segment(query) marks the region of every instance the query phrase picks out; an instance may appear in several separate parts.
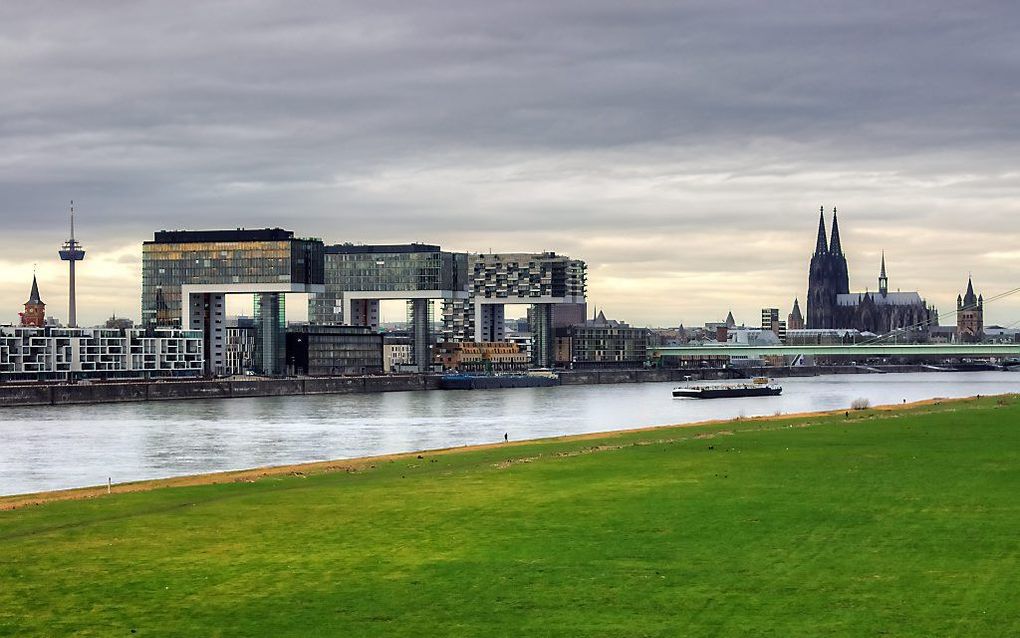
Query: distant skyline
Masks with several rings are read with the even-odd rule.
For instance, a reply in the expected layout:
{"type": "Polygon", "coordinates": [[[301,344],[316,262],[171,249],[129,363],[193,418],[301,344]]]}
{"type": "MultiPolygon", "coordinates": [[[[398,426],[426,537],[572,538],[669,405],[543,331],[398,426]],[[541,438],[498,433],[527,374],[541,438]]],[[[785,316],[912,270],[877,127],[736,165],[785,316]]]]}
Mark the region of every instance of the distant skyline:
{"type": "MultiPolygon", "coordinates": [[[[55,253],[68,234],[67,203],[75,199],[78,237],[89,255],[78,267],[78,323],[92,326],[113,314],[139,318],[141,242],[161,228],[283,227],[330,242],[382,243],[427,242],[472,252],[554,250],[589,262],[589,302],[632,325],[696,325],[722,319],[730,309],[739,322],[756,324],[762,307],[780,307],[784,317],[798,296],[803,310],[818,206],[837,207],[853,290],[876,289],[882,249],[886,251],[891,289],[917,290],[949,317],[970,273],[986,298],[1020,285],[1020,116],[1017,112],[1020,10],[1014,3],[866,3],[840,6],[801,2],[756,4],[574,1],[491,4],[461,1],[300,4],[260,2],[166,3],[6,3],[0,15],[0,323],[15,322],[31,286],[33,263],[48,313],[67,320],[67,269],[55,253]]],[[[1020,295],[988,306],[986,324],[1010,325],[1020,320],[1020,295]]]]}

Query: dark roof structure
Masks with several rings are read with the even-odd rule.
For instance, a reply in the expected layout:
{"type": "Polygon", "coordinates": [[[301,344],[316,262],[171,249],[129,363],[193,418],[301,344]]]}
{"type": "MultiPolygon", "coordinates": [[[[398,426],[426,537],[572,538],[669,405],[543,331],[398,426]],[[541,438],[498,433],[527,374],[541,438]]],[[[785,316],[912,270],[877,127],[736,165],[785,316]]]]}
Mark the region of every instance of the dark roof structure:
{"type": "Polygon", "coordinates": [[[325,254],[395,254],[440,252],[440,246],[434,245],[413,243],[409,244],[367,245],[346,243],[325,246],[325,254]]]}
{"type": "Polygon", "coordinates": [[[144,243],[151,244],[190,243],[225,242],[260,241],[286,241],[294,238],[294,232],[279,228],[265,229],[204,230],[192,231],[188,230],[158,231],[154,234],[154,240],[144,243]]]}

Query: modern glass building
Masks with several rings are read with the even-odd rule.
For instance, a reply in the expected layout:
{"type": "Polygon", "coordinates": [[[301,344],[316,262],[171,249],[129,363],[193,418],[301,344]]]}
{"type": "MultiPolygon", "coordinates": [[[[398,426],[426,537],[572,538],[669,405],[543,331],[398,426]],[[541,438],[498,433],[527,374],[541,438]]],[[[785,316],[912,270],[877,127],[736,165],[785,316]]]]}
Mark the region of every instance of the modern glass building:
{"type": "Polygon", "coordinates": [[[322,325],[379,326],[379,301],[385,299],[406,300],[414,361],[422,371],[426,369],[431,361],[431,344],[433,340],[430,317],[432,300],[448,301],[467,298],[467,254],[442,251],[439,246],[424,244],[358,245],[348,244],[325,246],[324,270],[325,292],[311,296],[309,303],[309,322],[322,325]]]}
{"type": "Polygon", "coordinates": [[[293,372],[300,375],[322,376],[381,374],[383,370],[383,335],[368,327],[331,325],[304,325],[291,328],[287,333],[287,362],[293,372]]]}
{"type": "Polygon", "coordinates": [[[259,371],[268,374],[282,374],[285,360],[285,340],[282,321],[284,293],[322,293],[324,277],[323,246],[321,240],[295,238],[292,231],[274,228],[253,230],[161,231],[155,233],[154,240],[143,243],[142,260],[142,318],[144,326],[186,328],[204,331],[207,373],[224,374],[226,370],[225,341],[225,296],[229,294],[257,294],[262,359],[255,362],[259,371]]]}

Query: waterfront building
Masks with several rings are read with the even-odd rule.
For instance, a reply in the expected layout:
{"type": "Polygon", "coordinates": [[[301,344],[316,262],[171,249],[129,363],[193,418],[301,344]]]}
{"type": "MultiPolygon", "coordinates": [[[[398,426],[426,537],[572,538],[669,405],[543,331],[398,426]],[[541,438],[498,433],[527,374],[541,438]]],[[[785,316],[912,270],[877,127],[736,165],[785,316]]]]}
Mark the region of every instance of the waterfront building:
{"type": "Polygon", "coordinates": [[[144,327],[169,327],[202,330],[207,374],[227,374],[225,296],[232,294],[255,294],[257,334],[255,369],[262,374],[277,375],[284,373],[285,355],[285,293],[314,293],[323,291],[323,246],[321,240],[295,238],[292,231],[275,228],[254,230],[156,231],[153,241],[144,241],[142,255],[142,318],[144,327]]]}
{"type": "Polygon", "coordinates": [[[432,325],[434,321],[432,301],[466,300],[468,296],[467,254],[444,251],[438,246],[425,244],[361,245],[346,243],[324,247],[324,291],[309,297],[309,322],[316,324],[338,324],[379,328],[379,305],[381,300],[405,300],[408,305],[408,322],[413,360],[422,372],[427,369],[431,360],[431,348],[434,338],[432,325]]]}
{"type": "Polygon", "coordinates": [[[530,332],[514,332],[506,334],[506,341],[516,344],[521,352],[525,353],[529,361],[533,359],[534,334],[530,332]]]}
{"type": "Polygon", "coordinates": [[[505,304],[527,304],[532,306],[529,322],[533,336],[533,364],[542,367],[550,367],[554,360],[555,339],[554,308],[560,304],[585,304],[587,276],[585,262],[551,252],[530,253],[474,254],[468,258],[469,298],[463,301],[453,300],[444,304],[443,317],[446,341],[498,342],[505,339],[505,304]]]}
{"type": "Polygon", "coordinates": [[[883,335],[895,332],[907,340],[922,340],[927,337],[928,327],[937,323],[937,311],[929,306],[918,292],[890,292],[883,252],[877,292],[850,292],[847,260],[841,247],[838,221],[835,208],[833,212],[831,237],[827,242],[823,209],[820,214],[816,246],[810,262],[807,316],[807,329],[851,328],[883,335]]]}
{"type": "Polygon", "coordinates": [[[203,338],[199,331],[167,329],[150,330],[130,329],[27,327],[0,326],[0,380],[46,380],[184,377],[201,375],[203,370],[203,338]]]}
{"type": "Polygon", "coordinates": [[[20,318],[20,325],[24,327],[42,327],[46,326],[45,303],[41,300],[36,277],[34,274],[29,299],[24,305],[24,312],[19,314],[20,318]]]}
{"type": "Polygon", "coordinates": [[[232,317],[226,321],[225,338],[225,375],[242,375],[255,371],[257,331],[257,325],[255,319],[251,317],[232,317]]]}
{"type": "Polygon", "coordinates": [[[957,324],[956,333],[959,341],[973,343],[982,341],[984,335],[983,314],[983,295],[975,295],[971,278],[969,278],[966,292],[963,296],[958,295],[957,304],[957,324]]]}
{"type": "Polygon", "coordinates": [[[411,366],[413,362],[413,356],[411,340],[409,335],[403,334],[385,333],[383,336],[383,360],[384,372],[389,373],[402,371],[411,366]]]}
{"type": "Polygon", "coordinates": [[[295,374],[309,376],[325,376],[381,374],[383,370],[383,335],[366,326],[322,325],[308,324],[287,328],[287,367],[295,374]]]}
{"type": "Polygon", "coordinates": [[[573,368],[631,368],[645,366],[649,339],[649,330],[645,328],[636,328],[620,321],[607,319],[601,310],[593,319],[571,326],[557,329],[556,334],[557,342],[556,352],[559,358],[555,363],[573,368]]]}
{"type": "Polygon", "coordinates": [[[442,342],[437,345],[435,362],[447,370],[463,372],[514,372],[527,370],[530,364],[530,357],[515,344],[508,342],[442,342]]]}

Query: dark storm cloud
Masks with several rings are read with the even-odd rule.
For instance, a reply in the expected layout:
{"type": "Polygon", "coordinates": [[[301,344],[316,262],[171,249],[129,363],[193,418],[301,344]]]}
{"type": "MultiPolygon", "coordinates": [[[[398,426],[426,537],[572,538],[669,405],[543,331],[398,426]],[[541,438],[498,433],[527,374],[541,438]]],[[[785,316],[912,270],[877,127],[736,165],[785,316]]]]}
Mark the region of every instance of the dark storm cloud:
{"type": "MultiPolygon", "coordinates": [[[[0,14],[0,214],[7,257],[25,262],[50,257],[70,198],[78,199],[84,234],[93,250],[136,244],[156,228],[279,225],[335,240],[394,241],[425,239],[464,249],[553,247],[629,273],[634,262],[651,269],[668,260],[669,247],[652,241],[671,234],[702,237],[687,270],[721,271],[740,267],[729,255],[733,243],[709,231],[724,228],[732,237],[775,230],[811,234],[812,212],[819,203],[843,204],[856,223],[847,232],[959,226],[962,219],[997,237],[1020,230],[1005,218],[1018,212],[1018,11],[1012,3],[877,3],[463,2],[298,3],[214,2],[6,3],[0,14]],[[641,257],[642,241],[654,247],[641,257]]],[[[801,286],[802,254],[787,255],[789,284],[801,286]]],[[[949,235],[916,251],[950,249],[949,235]]]]}

